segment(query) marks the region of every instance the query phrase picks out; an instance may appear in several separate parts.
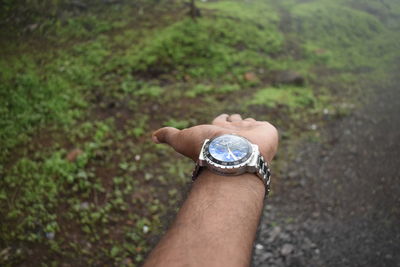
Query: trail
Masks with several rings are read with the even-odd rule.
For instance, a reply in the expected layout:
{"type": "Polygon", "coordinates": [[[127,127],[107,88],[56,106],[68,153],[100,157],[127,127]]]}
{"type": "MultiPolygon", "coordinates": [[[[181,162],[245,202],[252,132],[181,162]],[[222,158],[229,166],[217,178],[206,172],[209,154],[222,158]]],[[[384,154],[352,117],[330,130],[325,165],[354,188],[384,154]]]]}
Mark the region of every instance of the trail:
{"type": "Polygon", "coordinates": [[[253,266],[400,266],[400,102],[400,85],[394,80],[391,85],[384,88],[374,88],[370,102],[350,116],[329,126],[324,132],[325,142],[319,143],[304,143],[297,150],[297,157],[289,166],[283,179],[278,182],[275,195],[267,201],[254,253],[253,266]]]}

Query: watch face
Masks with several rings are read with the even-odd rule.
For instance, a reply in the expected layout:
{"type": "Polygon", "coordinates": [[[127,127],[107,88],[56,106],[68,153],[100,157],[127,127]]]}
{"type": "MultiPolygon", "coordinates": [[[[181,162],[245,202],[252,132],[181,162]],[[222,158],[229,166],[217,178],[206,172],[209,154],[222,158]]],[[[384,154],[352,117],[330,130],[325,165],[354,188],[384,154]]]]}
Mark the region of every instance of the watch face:
{"type": "Polygon", "coordinates": [[[240,164],[244,162],[251,156],[252,152],[252,148],[250,143],[245,138],[235,135],[223,135],[211,140],[205,150],[205,156],[211,159],[212,161],[222,165],[226,165],[228,166],[240,164]]]}

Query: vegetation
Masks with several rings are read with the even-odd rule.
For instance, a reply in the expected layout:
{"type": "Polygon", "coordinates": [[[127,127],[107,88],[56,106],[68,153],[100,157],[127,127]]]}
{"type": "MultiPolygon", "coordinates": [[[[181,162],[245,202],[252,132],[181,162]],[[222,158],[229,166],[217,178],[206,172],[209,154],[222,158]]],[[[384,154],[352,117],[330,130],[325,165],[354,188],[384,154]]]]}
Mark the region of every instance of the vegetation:
{"type": "MultiPolygon", "coordinates": [[[[45,15],[37,17],[34,9],[25,22],[9,29],[2,28],[0,49],[3,56],[0,60],[0,215],[0,265],[8,266],[20,264],[48,265],[139,265],[170,221],[189,184],[192,162],[173,153],[169,148],[152,144],[150,136],[151,131],[165,125],[181,128],[207,122],[220,112],[238,112],[264,120],[270,120],[280,127],[282,146],[288,146],[300,135],[316,136],[308,125],[323,124],[327,114],[337,117],[347,114],[367,83],[386,83],[388,66],[398,60],[400,5],[393,1],[333,1],[324,0],[300,2],[294,0],[274,1],[250,1],[217,1],[197,3],[202,15],[193,19],[188,16],[188,8],[178,2],[168,5],[162,1],[153,7],[148,1],[129,3],[123,1],[105,6],[88,3],[88,8],[79,11],[64,4],[70,1],[54,1],[45,15]],[[58,10],[61,6],[65,7],[63,19],[58,10]],[[293,75],[301,78],[302,82],[297,82],[293,75]]],[[[11,1],[6,1],[9,14],[28,14],[32,9],[15,9],[11,1]]],[[[278,158],[274,165],[275,182],[279,178],[281,162],[278,158]]]]}

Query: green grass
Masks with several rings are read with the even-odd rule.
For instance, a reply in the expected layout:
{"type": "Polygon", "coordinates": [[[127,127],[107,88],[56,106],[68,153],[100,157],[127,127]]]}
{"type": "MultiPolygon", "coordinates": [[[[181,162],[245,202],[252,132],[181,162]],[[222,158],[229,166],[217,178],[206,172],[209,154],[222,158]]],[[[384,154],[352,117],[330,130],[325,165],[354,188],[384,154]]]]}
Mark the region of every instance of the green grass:
{"type": "Polygon", "coordinates": [[[216,78],[222,75],[226,77],[239,74],[246,70],[256,67],[267,65],[269,54],[280,51],[282,44],[282,36],[276,29],[260,22],[257,24],[250,20],[238,20],[221,16],[207,19],[201,19],[194,21],[188,18],[173,24],[159,32],[155,33],[144,40],[143,43],[128,50],[122,58],[118,58],[118,65],[122,65],[127,72],[150,73],[156,75],[167,74],[174,75],[178,79],[188,75],[195,78],[216,78]],[[260,31],[260,27],[268,27],[265,31],[260,31]]]}
{"type": "Polygon", "coordinates": [[[278,87],[280,88],[273,87],[262,89],[256,92],[248,104],[253,105],[261,105],[266,106],[271,108],[286,107],[295,109],[299,108],[308,109],[312,110],[315,106],[317,101],[316,97],[313,95],[313,91],[309,88],[302,88],[290,86],[278,87]]]}
{"type": "MultiPolygon", "coordinates": [[[[296,138],[304,133],[304,124],[318,122],[326,109],[339,117],[348,114],[355,93],[365,92],[365,85],[371,82],[384,84],[390,66],[398,58],[399,40],[397,21],[400,12],[399,5],[393,2],[357,1],[264,1],[258,0],[249,2],[219,1],[199,3],[203,16],[194,21],[184,15],[179,6],[170,5],[168,9],[146,10],[141,16],[131,7],[113,6],[106,12],[99,10],[68,17],[64,22],[45,20],[36,32],[24,37],[24,43],[15,37],[22,33],[12,32],[0,48],[5,57],[0,60],[0,214],[1,218],[0,265],[8,266],[26,263],[34,256],[33,264],[60,265],[64,262],[73,262],[79,265],[140,265],[180,203],[193,166],[191,161],[175,155],[171,148],[151,144],[150,132],[165,125],[182,128],[208,121],[221,112],[240,113],[263,120],[270,120],[283,129],[283,146],[288,146],[285,140],[296,138]],[[285,70],[297,71],[306,79],[305,86],[281,85],[274,83],[275,76],[285,70]],[[75,161],[68,160],[68,154],[75,149],[82,151],[75,161]],[[289,16],[285,31],[281,31],[280,19],[289,16]]],[[[275,166],[282,165],[278,159],[275,166]]]]}
{"type": "MultiPolygon", "coordinates": [[[[357,9],[351,8],[352,4],[347,2],[342,4],[333,3],[332,1],[318,1],[317,3],[313,2],[302,3],[290,6],[289,10],[294,22],[292,27],[292,31],[301,33],[300,38],[306,53],[310,57],[327,63],[329,67],[337,69],[350,71],[365,68],[380,69],[385,66],[387,66],[396,54],[399,47],[399,43],[396,37],[390,29],[375,15],[357,9]]],[[[364,3],[359,2],[359,7],[368,8],[369,4],[375,1],[364,1],[364,3]]]]}
{"type": "Polygon", "coordinates": [[[76,45],[71,49],[64,52],[59,51],[41,52],[37,54],[24,54],[20,56],[6,57],[0,61],[0,67],[2,71],[2,82],[0,90],[1,97],[0,104],[0,114],[2,118],[0,125],[0,144],[2,148],[0,158],[2,162],[9,156],[10,149],[28,139],[27,135],[31,134],[39,127],[47,125],[54,125],[58,127],[71,125],[77,119],[83,116],[82,112],[87,108],[88,104],[84,96],[93,86],[100,86],[98,67],[109,53],[103,45],[108,39],[100,36],[96,41],[76,45]]]}

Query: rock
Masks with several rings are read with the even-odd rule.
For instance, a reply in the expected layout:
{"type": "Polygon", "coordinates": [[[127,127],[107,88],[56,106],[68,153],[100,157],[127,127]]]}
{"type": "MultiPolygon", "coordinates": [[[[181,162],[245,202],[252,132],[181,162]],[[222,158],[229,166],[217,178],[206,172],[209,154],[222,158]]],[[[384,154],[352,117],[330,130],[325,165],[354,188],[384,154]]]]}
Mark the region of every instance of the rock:
{"type": "Polygon", "coordinates": [[[264,262],[268,260],[273,258],[273,254],[270,252],[265,252],[267,253],[263,253],[259,256],[259,260],[262,262],[264,262]]]}
{"type": "Polygon", "coordinates": [[[384,258],[389,260],[393,258],[394,257],[390,254],[386,254],[385,256],[386,257],[384,258]]]}
{"type": "Polygon", "coordinates": [[[31,24],[27,26],[27,28],[29,31],[33,31],[38,28],[39,24],[35,23],[36,24],[31,24]]]}
{"type": "Polygon", "coordinates": [[[313,248],[317,247],[316,246],[309,238],[305,237],[304,240],[304,241],[302,245],[302,249],[306,251],[308,251],[313,248]]]}
{"type": "Polygon", "coordinates": [[[76,0],[74,0],[70,2],[70,5],[79,9],[84,10],[87,8],[87,5],[83,2],[76,0]]]}
{"type": "Polygon", "coordinates": [[[85,210],[89,209],[90,205],[89,206],[89,202],[85,202],[87,201],[83,202],[80,204],[80,208],[81,210],[85,210]]]}
{"type": "Polygon", "coordinates": [[[291,244],[287,244],[289,243],[285,244],[284,244],[281,249],[281,251],[280,251],[283,256],[286,256],[292,253],[294,249],[294,246],[291,244]]]}
{"type": "Polygon", "coordinates": [[[281,232],[281,228],[279,226],[275,226],[277,227],[274,227],[270,233],[270,235],[267,241],[267,243],[272,243],[281,232]]]}
{"type": "Polygon", "coordinates": [[[245,73],[244,77],[246,81],[252,82],[256,82],[258,81],[258,77],[252,72],[248,72],[246,73],[245,73]]]}
{"type": "Polygon", "coordinates": [[[124,266],[132,266],[133,264],[133,263],[132,259],[128,258],[125,258],[123,261],[124,266]]]}
{"type": "Polygon", "coordinates": [[[261,250],[265,248],[264,247],[262,244],[256,244],[255,247],[257,250],[261,250]]]}
{"type": "Polygon", "coordinates": [[[285,232],[281,233],[279,236],[279,239],[283,241],[289,241],[290,239],[290,235],[287,233],[283,233],[285,232]]]}
{"type": "Polygon", "coordinates": [[[311,214],[313,218],[318,218],[320,215],[321,214],[317,211],[313,211],[315,212],[311,212],[313,213],[311,214]]]}
{"type": "Polygon", "coordinates": [[[75,162],[79,155],[83,154],[83,151],[80,149],[76,148],[72,150],[67,154],[66,159],[71,162],[75,162]]]}
{"type": "Polygon", "coordinates": [[[295,228],[294,225],[290,224],[286,226],[286,230],[292,232],[290,231],[294,231],[295,228]]]}
{"type": "Polygon", "coordinates": [[[292,71],[282,71],[284,72],[279,72],[276,76],[274,84],[289,84],[299,86],[303,86],[305,82],[305,78],[300,74],[298,72],[292,71]]]}
{"type": "Polygon", "coordinates": [[[288,176],[288,178],[292,179],[298,177],[299,175],[298,171],[296,170],[292,170],[294,171],[289,172],[287,176],[288,176]]]}
{"type": "Polygon", "coordinates": [[[6,260],[12,255],[11,251],[12,251],[11,247],[7,247],[7,248],[1,250],[0,253],[0,259],[5,260],[6,260]]]}
{"type": "Polygon", "coordinates": [[[315,50],[314,49],[314,53],[317,55],[322,55],[327,53],[327,51],[325,49],[319,48],[315,50]]]}
{"type": "Polygon", "coordinates": [[[279,258],[274,261],[272,266],[278,267],[283,266],[281,267],[285,266],[285,265],[282,259],[280,258],[279,258]]]}
{"type": "Polygon", "coordinates": [[[53,232],[46,232],[45,235],[47,239],[52,240],[55,238],[55,233],[53,232]]]}
{"type": "Polygon", "coordinates": [[[309,128],[312,130],[315,130],[313,131],[317,130],[318,126],[315,124],[311,124],[309,128]]]}

